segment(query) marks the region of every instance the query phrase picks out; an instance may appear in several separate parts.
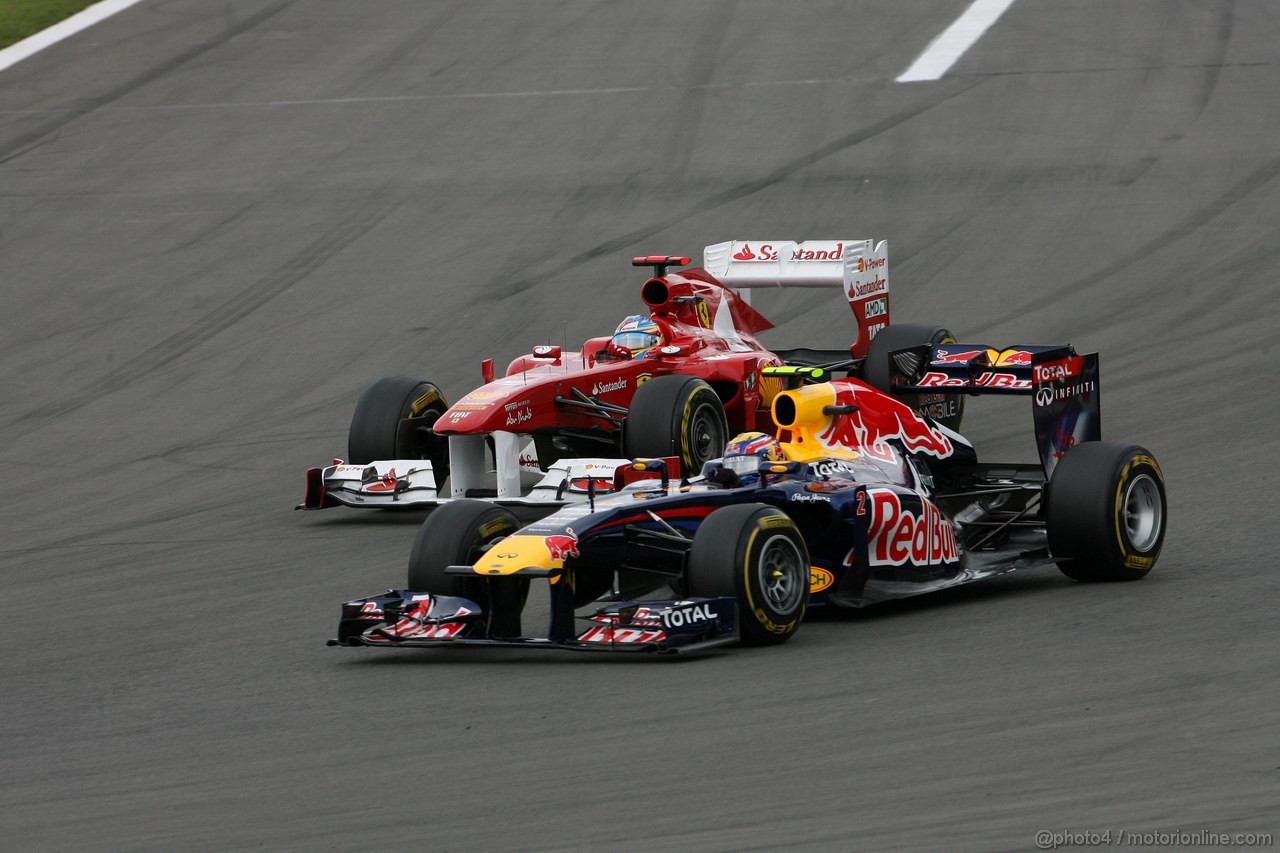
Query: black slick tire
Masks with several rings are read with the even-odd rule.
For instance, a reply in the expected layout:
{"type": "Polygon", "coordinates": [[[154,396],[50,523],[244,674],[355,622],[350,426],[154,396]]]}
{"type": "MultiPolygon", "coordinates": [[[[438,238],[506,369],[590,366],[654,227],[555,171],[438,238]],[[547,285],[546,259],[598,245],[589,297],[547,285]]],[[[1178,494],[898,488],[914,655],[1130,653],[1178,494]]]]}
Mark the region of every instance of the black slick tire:
{"type": "Polygon", "coordinates": [[[521,613],[528,593],[528,579],[507,579],[488,581],[480,577],[448,574],[444,570],[451,565],[470,565],[495,543],[517,531],[521,527],[515,516],[504,508],[484,501],[459,500],[447,503],[432,512],[420,527],[411,550],[408,568],[408,590],[416,592],[428,592],[438,595],[466,598],[480,605],[485,613],[489,636],[515,637],[520,634],[521,613]]]}
{"type": "Polygon", "coordinates": [[[1088,442],[1071,448],[1056,464],[1048,489],[1047,533],[1050,551],[1062,572],[1077,581],[1135,581],[1148,574],[1159,556],[1164,539],[1167,514],[1163,473],[1151,453],[1141,446],[1103,442],[1088,442]]]}
{"type": "Polygon", "coordinates": [[[745,504],[721,508],[711,513],[700,525],[690,551],[684,583],[686,592],[693,597],[734,597],[739,611],[739,632],[741,645],[756,646],[782,643],[794,634],[805,614],[809,597],[809,558],[804,539],[789,517],[777,509],[761,504],[745,504]]]}
{"type": "Polygon", "coordinates": [[[705,462],[720,456],[729,438],[727,421],[722,403],[709,384],[695,377],[676,375],[653,377],[638,388],[633,398],[624,426],[623,454],[630,458],[652,458],[673,456],[680,457],[683,475],[689,476],[697,475],[705,462]]]}
{"type": "Polygon", "coordinates": [[[430,459],[438,487],[442,485],[448,473],[448,447],[445,439],[432,433],[430,427],[449,407],[440,389],[433,383],[409,377],[390,377],[374,382],[358,399],[349,429],[347,460],[353,464],[367,464],[376,460],[407,459],[430,459]]]}
{"type": "Polygon", "coordinates": [[[918,394],[895,393],[891,390],[894,377],[897,373],[890,361],[890,352],[928,345],[955,343],[952,333],[942,326],[923,324],[891,324],[879,332],[871,341],[867,357],[862,367],[860,378],[877,389],[890,395],[918,411],[924,406],[932,408],[940,406],[949,407],[954,403],[954,411],[943,417],[934,418],[940,423],[953,431],[959,431],[963,415],[964,395],[934,395],[942,399],[924,399],[918,394]]]}

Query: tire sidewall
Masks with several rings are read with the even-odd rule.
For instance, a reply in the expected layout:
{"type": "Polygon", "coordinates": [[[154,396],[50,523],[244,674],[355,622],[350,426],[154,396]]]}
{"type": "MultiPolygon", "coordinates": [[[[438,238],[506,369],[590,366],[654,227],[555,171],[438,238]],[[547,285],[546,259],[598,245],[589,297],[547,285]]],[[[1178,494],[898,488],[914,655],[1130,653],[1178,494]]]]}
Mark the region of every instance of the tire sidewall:
{"type": "Polygon", "coordinates": [[[1122,464],[1115,478],[1116,486],[1111,498],[1110,509],[1115,555],[1120,567],[1139,576],[1149,573],[1161,551],[1167,527],[1167,504],[1163,474],[1158,464],[1152,455],[1143,449],[1137,449],[1122,464]],[[1150,477],[1156,485],[1160,500],[1161,518],[1157,538],[1151,547],[1144,551],[1137,549],[1130,540],[1122,515],[1126,493],[1132,483],[1143,475],[1150,477]]]}
{"type": "Polygon", "coordinates": [[[736,566],[738,588],[744,597],[746,607],[740,618],[745,632],[746,623],[752,625],[752,632],[761,636],[768,635],[786,637],[794,633],[807,608],[808,557],[804,542],[795,526],[785,514],[774,510],[756,514],[754,527],[747,532],[740,547],[742,555],[736,566]],[[800,576],[799,582],[806,586],[797,603],[789,612],[782,612],[770,602],[763,584],[761,561],[767,550],[780,538],[791,545],[799,562],[800,576]]]}
{"type": "Polygon", "coordinates": [[[447,463],[447,456],[437,460],[438,453],[423,454],[402,444],[399,427],[402,420],[422,418],[433,412],[437,417],[448,409],[448,405],[440,388],[429,381],[407,377],[389,377],[378,381],[368,388],[357,401],[348,433],[348,461],[354,464],[365,464],[382,459],[411,458],[432,458],[433,464],[447,463]]]}
{"type": "Polygon", "coordinates": [[[700,382],[694,385],[688,394],[683,407],[679,411],[678,424],[673,424],[673,434],[679,436],[680,445],[679,452],[684,472],[690,475],[700,472],[703,465],[708,461],[722,455],[723,449],[729,438],[726,420],[722,404],[712,387],[700,382]],[[695,437],[691,432],[696,426],[701,415],[715,419],[720,435],[720,445],[718,449],[714,447],[709,448],[705,459],[695,456],[695,437]]]}
{"type": "Polygon", "coordinates": [[[630,410],[624,424],[623,453],[630,458],[677,456],[681,461],[682,473],[687,476],[697,475],[706,460],[695,456],[694,442],[691,435],[701,413],[714,418],[720,439],[719,447],[708,448],[707,459],[715,458],[721,454],[729,437],[727,420],[722,403],[710,385],[696,377],[681,375],[658,376],[643,384],[633,397],[630,410]]]}
{"type": "Polygon", "coordinates": [[[695,537],[684,585],[690,595],[698,597],[733,597],[738,606],[740,641],[745,645],[765,645],[783,642],[796,631],[807,610],[809,562],[807,548],[802,536],[789,517],[778,509],[761,504],[747,504],[722,508],[712,513],[703,523],[695,537]],[[793,548],[799,559],[797,582],[801,590],[796,605],[788,612],[779,611],[769,599],[761,578],[760,559],[778,537],[783,537],[793,548]]]}
{"type": "Polygon", "coordinates": [[[468,500],[447,503],[432,512],[419,528],[410,555],[408,571],[408,589],[417,592],[431,592],[444,595],[458,595],[474,599],[483,588],[483,579],[444,574],[444,566],[469,564],[473,552],[480,544],[495,542],[516,532],[520,526],[514,514],[499,506],[485,502],[468,500]]]}
{"type": "Polygon", "coordinates": [[[1047,520],[1049,547],[1064,574],[1080,581],[1113,581],[1136,580],[1148,574],[1160,555],[1167,530],[1168,510],[1163,473],[1153,455],[1143,447],[1100,442],[1089,442],[1070,449],[1058,462],[1049,484],[1047,520]],[[1159,528],[1155,540],[1147,550],[1141,552],[1130,539],[1124,517],[1126,492],[1137,479],[1145,475],[1156,485],[1160,506],[1159,528]]]}

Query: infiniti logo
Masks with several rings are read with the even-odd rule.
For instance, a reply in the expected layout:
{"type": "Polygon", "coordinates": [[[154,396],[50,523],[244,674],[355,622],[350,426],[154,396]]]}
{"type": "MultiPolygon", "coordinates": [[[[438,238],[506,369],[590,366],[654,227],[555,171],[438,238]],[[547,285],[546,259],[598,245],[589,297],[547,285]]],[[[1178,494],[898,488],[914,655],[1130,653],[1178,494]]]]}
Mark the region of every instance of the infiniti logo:
{"type": "Polygon", "coordinates": [[[1054,396],[1053,389],[1046,386],[1038,389],[1035,397],[1037,405],[1043,407],[1047,407],[1053,402],[1054,396]]]}

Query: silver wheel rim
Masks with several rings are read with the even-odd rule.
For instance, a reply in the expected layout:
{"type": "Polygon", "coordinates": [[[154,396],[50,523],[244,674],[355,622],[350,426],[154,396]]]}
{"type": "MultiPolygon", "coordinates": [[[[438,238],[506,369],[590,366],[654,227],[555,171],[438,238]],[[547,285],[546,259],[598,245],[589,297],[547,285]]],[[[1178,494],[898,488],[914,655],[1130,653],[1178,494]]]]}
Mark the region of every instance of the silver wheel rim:
{"type": "Polygon", "coordinates": [[[1125,489],[1122,507],[1123,522],[1129,542],[1133,549],[1142,552],[1149,552],[1158,541],[1162,530],[1163,514],[1163,503],[1158,486],[1154,479],[1149,474],[1141,474],[1134,478],[1125,489]]]}
{"type": "Polygon", "coordinates": [[[765,542],[757,562],[757,569],[761,588],[768,603],[775,612],[782,614],[790,614],[797,608],[808,589],[808,572],[798,548],[788,536],[776,535],[765,542]]]}

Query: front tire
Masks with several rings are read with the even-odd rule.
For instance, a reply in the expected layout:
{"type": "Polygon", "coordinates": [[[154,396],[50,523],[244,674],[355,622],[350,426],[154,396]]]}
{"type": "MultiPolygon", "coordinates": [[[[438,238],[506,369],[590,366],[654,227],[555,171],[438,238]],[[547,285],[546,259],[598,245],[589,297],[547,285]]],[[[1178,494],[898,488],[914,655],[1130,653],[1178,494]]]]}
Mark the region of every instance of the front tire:
{"type": "Polygon", "coordinates": [[[727,421],[722,403],[710,385],[695,377],[676,375],[654,377],[640,386],[633,397],[624,427],[623,450],[628,458],[651,458],[675,456],[680,459],[684,476],[694,476],[700,472],[704,463],[721,455],[728,438],[727,421]]]}
{"type": "Polygon", "coordinates": [[[872,339],[861,373],[862,380],[916,410],[929,415],[946,427],[958,432],[963,416],[964,395],[939,395],[941,402],[923,399],[921,394],[909,394],[892,391],[894,377],[900,373],[911,375],[915,370],[896,370],[890,359],[890,352],[928,345],[955,343],[955,337],[945,327],[923,324],[889,324],[872,339]],[[947,409],[945,414],[939,407],[947,409]]]}
{"type": "Polygon", "coordinates": [[[377,460],[408,459],[426,459],[432,462],[438,488],[448,475],[448,451],[447,440],[431,431],[432,424],[449,408],[440,389],[433,383],[409,377],[393,377],[379,380],[367,389],[358,399],[349,429],[348,444],[348,461],[353,464],[367,464],[377,460]]]}
{"type": "Polygon", "coordinates": [[[446,574],[445,568],[451,565],[472,565],[494,544],[516,532],[521,527],[515,516],[504,508],[483,501],[460,500],[447,503],[432,512],[419,529],[410,554],[407,579],[408,590],[469,599],[482,607],[485,614],[488,635],[492,637],[513,637],[521,635],[521,615],[528,592],[528,579],[509,578],[487,581],[482,577],[446,574]]]}
{"type": "Polygon", "coordinates": [[[1056,463],[1049,486],[1047,530],[1050,551],[1062,572],[1077,581],[1128,581],[1143,578],[1154,565],[1162,547],[1167,517],[1164,481],[1160,467],[1148,450],[1139,446],[1090,441],[1072,448],[1056,463]]]}
{"type": "Polygon", "coordinates": [[[689,555],[684,586],[690,596],[709,597],[732,596],[738,604],[740,642],[747,647],[783,643],[795,633],[805,613],[809,597],[809,558],[805,541],[791,519],[779,510],[762,504],[747,504],[722,508],[711,513],[698,529],[689,555]]]}

